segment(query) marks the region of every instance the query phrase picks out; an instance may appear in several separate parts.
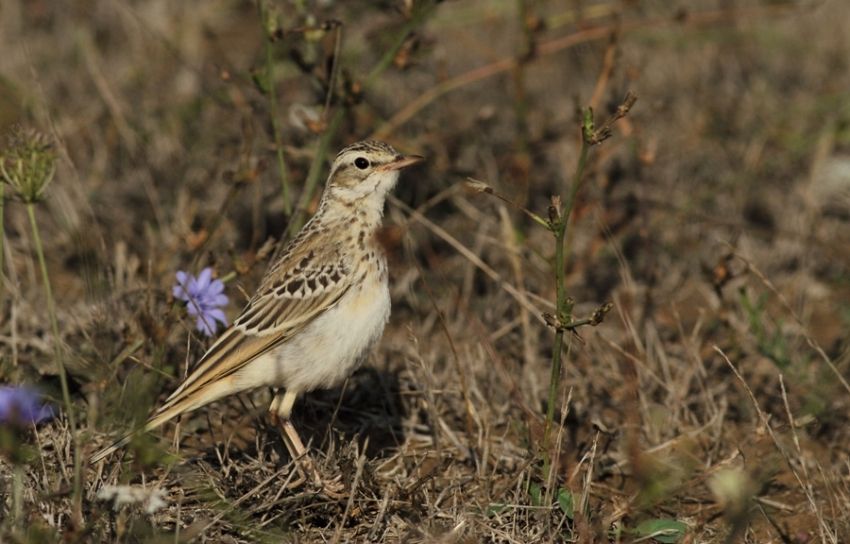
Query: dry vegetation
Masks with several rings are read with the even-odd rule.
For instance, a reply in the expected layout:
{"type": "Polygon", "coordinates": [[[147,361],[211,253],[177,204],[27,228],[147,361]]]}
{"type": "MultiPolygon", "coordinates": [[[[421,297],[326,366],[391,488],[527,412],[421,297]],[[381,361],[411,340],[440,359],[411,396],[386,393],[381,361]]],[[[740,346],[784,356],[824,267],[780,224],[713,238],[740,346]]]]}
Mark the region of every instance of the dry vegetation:
{"type": "Polygon", "coordinates": [[[38,384],[62,414],[23,436],[35,453],[23,466],[20,515],[15,519],[11,464],[0,459],[0,541],[17,542],[637,542],[850,542],[850,405],[848,335],[850,324],[850,5],[844,1],[723,0],[666,2],[658,0],[300,1],[251,1],[5,0],[0,11],[0,131],[19,123],[38,128],[56,142],[57,176],[36,210],[57,305],[60,338],[83,460],[167,395],[209,342],[169,295],[176,271],[211,266],[228,281],[231,318],[253,290],[291,217],[281,184],[281,162],[294,209],[313,211],[330,152],[363,137],[378,136],[430,160],[404,177],[389,208],[384,238],[391,259],[393,316],[378,350],[342,390],[313,393],[297,403],[295,415],[326,475],[342,474],[347,497],[332,501],[305,485],[292,487],[293,469],[276,429],[265,418],[268,390],[215,404],[139,441],[99,466],[82,465],[80,506],[75,506],[74,440],[62,399],[45,296],[25,207],[6,193],[0,322],[0,382],[38,384]],[[592,149],[567,234],[566,288],[579,319],[609,300],[614,306],[601,325],[567,333],[551,449],[543,442],[554,332],[540,317],[555,306],[554,237],[515,207],[464,187],[467,176],[485,180],[510,200],[546,217],[551,195],[568,196],[580,149],[580,108],[592,104],[598,120],[609,116],[630,89],[640,100],[607,141],[592,149]],[[149,514],[146,502],[114,507],[98,491],[119,483],[160,495],[165,505],[149,514]]]}

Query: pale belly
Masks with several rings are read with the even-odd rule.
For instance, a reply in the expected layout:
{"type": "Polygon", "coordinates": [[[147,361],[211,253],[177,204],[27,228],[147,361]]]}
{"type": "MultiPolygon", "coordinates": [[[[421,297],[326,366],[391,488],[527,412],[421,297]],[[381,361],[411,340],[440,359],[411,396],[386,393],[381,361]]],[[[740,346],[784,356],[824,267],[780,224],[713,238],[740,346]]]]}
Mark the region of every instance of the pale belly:
{"type": "Polygon", "coordinates": [[[330,388],[341,384],[362,362],[381,335],[390,315],[390,297],[387,283],[377,279],[350,289],[336,305],[318,317],[309,325],[277,349],[246,366],[236,378],[245,389],[262,385],[275,385],[299,393],[321,388],[330,388]]]}

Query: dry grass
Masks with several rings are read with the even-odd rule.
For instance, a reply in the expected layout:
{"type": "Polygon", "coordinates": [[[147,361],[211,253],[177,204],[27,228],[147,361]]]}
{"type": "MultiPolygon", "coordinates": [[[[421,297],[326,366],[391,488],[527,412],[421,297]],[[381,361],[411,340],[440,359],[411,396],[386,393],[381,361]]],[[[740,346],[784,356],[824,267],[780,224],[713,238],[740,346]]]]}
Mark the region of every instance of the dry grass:
{"type": "MultiPolygon", "coordinates": [[[[591,2],[476,1],[440,3],[411,20],[408,9],[428,2],[279,2],[283,35],[272,44],[278,126],[290,189],[297,200],[309,176],[322,180],[326,152],[374,133],[430,161],[405,177],[388,209],[385,239],[391,260],[393,314],[379,349],[343,389],[312,394],[297,403],[295,416],[325,474],[342,476],[348,497],[330,501],[304,486],[289,487],[295,476],[277,431],[265,421],[269,391],[228,399],[133,444],[126,456],[83,468],[81,517],[73,515],[73,443],[65,416],[26,435],[38,454],[23,468],[22,519],[13,519],[11,465],[0,459],[0,540],[14,542],[281,542],[627,542],[666,541],[649,530],[652,520],[677,520],[687,527],[679,542],[850,542],[849,413],[850,187],[850,7],[843,1],[793,2],[758,0],[591,2]],[[577,108],[592,103],[604,118],[631,88],[641,99],[610,139],[593,150],[569,232],[566,285],[581,318],[608,300],[615,304],[604,323],[569,337],[556,412],[560,421],[551,451],[541,451],[553,334],[540,317],[555,304],[552,235],[509,205],[463,188],[467,176],[486,180],[512,200],[544,216],[551,194],[566,196],[579,151],[577,108]],[[105,486],[121,484],[160,492],[166,505],[150,515],[142,503],[117,508],[96,496],[105,486]],[[400,35],[407,37],[397,55],[386,57],[400,35]]],[[[12,0],[0,12],[0,131],[19,121],[39,128],[56,140],[58,175],[38,209],[83,451],[90,454],[167,394],[208,343],[169,296],[175,270],[210,265],[227,277],[231,317],[254,289],[268,259],[269,237],[280,238],[287,224],[265,76],[266,50],[256,4],[236,1],[101,0],[86,3],[12,0]]],[[[25,209],[9,199],[4,208],[4,282],[0,306],[0,382],[36,383],[61,405],[52,337],[25,209]]]]}

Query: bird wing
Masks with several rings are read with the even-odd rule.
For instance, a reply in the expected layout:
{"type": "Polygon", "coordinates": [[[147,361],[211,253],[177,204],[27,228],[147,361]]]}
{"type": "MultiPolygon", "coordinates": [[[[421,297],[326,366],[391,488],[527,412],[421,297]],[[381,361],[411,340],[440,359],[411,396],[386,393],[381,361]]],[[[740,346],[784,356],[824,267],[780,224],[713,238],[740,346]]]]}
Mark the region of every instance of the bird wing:
{"type": "Polygon", "coordinates": [[[336,304],[352,284],[352,271],[345,261],[337,244],[298,244],[297,242],[271,266],[257,292],[233,323],[207,351],[190,374],[156,413],[161,413],[201,391],[207,386],[233,374],[258,357],[289,339],[319,315],[336,304]]]}
{"type": "MultiPolygon", "coordinates": [[[[298,237],[268,271],[257,292],[234,322],[208,350],[190,374],[178,388],[151,417],[144,426],[143,430],[152,430],[175,416],[206,404],[203,397],[206,391],[214,390],[221,380],[233,374],[258,357],[289,339],[323,312],[335,305],[351,286],[354,272],[348,266],[338,245],[331,243],[305,243],[305,237],[298,237]]],[[[91,457],[91,463],[98,462],[129,442],[139,429],[126,434],[91,457]]]]}

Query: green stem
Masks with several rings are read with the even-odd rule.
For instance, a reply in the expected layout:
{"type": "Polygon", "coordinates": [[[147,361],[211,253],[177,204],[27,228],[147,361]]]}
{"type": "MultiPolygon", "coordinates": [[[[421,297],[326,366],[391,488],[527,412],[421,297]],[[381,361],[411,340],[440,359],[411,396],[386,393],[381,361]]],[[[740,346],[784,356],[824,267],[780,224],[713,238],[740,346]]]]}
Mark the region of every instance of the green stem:
{"type": "MultiPolygon", "coordinates": [[[[590,144],[585,136],[586,131],[583,125],[581,150],[567,201],[562,209],[557,212],[558,220],[551,226],[555,239],[556,246],[555,261],[556,305],[557,318],[560,323],[570,323],[572,316],[573,303],[566,297],[565,279],[566,257],[566,246],[565,242],[567,230],[578,192],[583,184],[583,174],[586,166],[590,144]]],[[[544,451],[548,453],[550,446],[550,435],[555,416],[555,407],[560,380],[564,339],[565,330],[559,329],[556,333],[553,348],[546,420],[544,435],[544,451]]],[[[588,121],[585,116],[585,126],[588,121]]]]}
{"type": "MultiPolygon", "coordinates": [[[[266,72],[267,82],[266,88],[272,127],[276,151],[278,170],[281,183],[281,187],[284,204],[284,211],[286,215],[290,215],[292,211],[292,206],[290,194],[286,164],[284,158],[282,137],[278,119],[277,99],[275,90],[274,63],[272,42],[267,35],[265,38],[266,72]]],[[[265,18],[265,14],[261,12],[261,18],[264,22],[265,18]]]]}
{"type": "Polygon", "coordinates": [[[237,277],[238,273],[236,271],[232,271],[219,278],[219,280],[226,284],[230,281],[231,281],[237,277]]]}
{"type": "Polygon", "coordinates": [[[56,314],[56,309],[42,244],[35,215],[35,203],[27,202],[26,207],[32,229],[33,239],[37,254],[46,296],[49,316],[52,331],[56,363],[60,381],[64,405],[69,424],[74,450],[74,480],[73,484],[74,514],[78,521],[81,517],[81,475],[82,469],[79,444],[76,429],[76,421],[71,400],[66,371],[63,360],[63,353],[56,314]]]}
{"type": "Polygon", "coordinates": [[[18,463],[14,463],[13,472],[12,503],[13,519],[20,529],[22,525],[23,500],[22,502],[23,486],[23,469],[18,463]]]}
{"type": "Polygon", "coordinates": [[[5,184],[1,178],[0,181],[0,294],[2,294],[5,290],[4,262],[5,250],[5,225],[4,220],[5,198],[5,184]]]}
{"type": "Polygon", "coordinates": [[[593,130],[593,125],[592,110],[588,107],[584,112],[582,130],[582,144],[579,158],[572,182],[569,196],[564,208],[564,217],[568,220],[572,213],[577,195],[583,184],[584,179],[583,174],[586,166],[589,150],[591,146],[590,142],[593,130]]]}
{"type": "Polygon", "coordinates": [[[427,17],[436,7],[439,2],[435,1],[431,1],[420,7],[416,8],[410,19],[405,24],[397,36],[392,46],[388,49],[375,66],[368,74],[364,83],[364,88],[368,88],[374,83],[384,70],[390,66],[399,50],[404,44],[410,33],[422,24],[427,17]]]}

